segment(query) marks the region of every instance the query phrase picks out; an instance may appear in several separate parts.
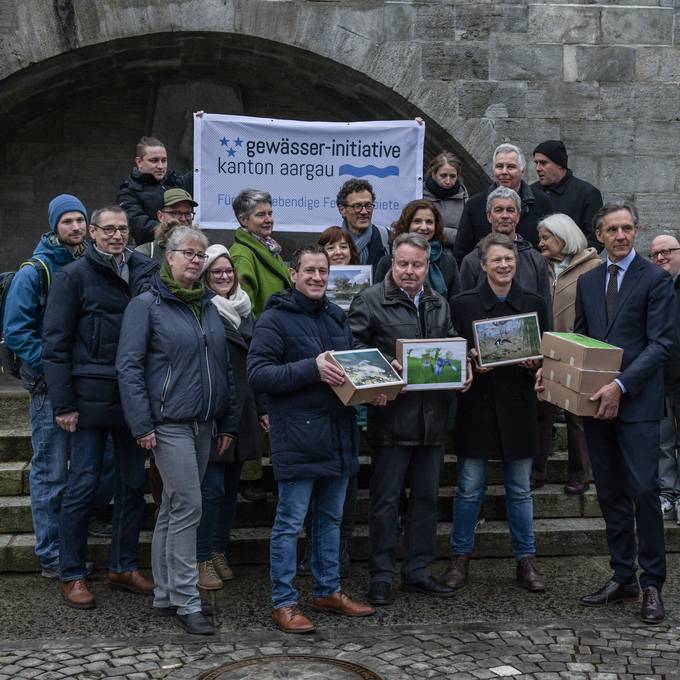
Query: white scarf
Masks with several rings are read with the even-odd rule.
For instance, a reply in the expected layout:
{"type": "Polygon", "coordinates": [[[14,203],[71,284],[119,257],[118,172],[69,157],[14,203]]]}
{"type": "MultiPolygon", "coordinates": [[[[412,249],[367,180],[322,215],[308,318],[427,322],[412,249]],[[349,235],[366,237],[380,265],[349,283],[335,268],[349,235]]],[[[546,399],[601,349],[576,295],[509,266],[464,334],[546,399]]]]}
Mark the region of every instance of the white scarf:
{"type": "Polygon", "coordinates": [[[217,308],[220,315],[231,323],[237,330],[240,326],[242,319],[246,317],[250,314],[252,306],[249,296],[243,290],[239,284],[236,289],[229,298],[217,294],[212,297],[211,301],[217,308]]]}

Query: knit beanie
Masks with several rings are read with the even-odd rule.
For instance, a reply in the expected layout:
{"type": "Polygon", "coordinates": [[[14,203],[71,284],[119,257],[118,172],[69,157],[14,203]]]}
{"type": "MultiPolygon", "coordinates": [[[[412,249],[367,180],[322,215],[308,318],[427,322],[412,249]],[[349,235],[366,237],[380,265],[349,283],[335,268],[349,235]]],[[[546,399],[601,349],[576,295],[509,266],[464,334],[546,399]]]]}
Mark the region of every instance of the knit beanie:
{"type": "Polygon", "coordinates": [[[48,221],[52,230],[56,232],[56,228],[59,221],[64,214],[72,211],[79,212],[84,216],[86,223],[88,220],[88,216],[86,208],[78,198],[69,194],[60,194],[51,200],[48,207],[48,221]]]}
{"type": "Polygon", "coordinates": [[[568,157],[564,142],[557,140],[549,140],[542,142],[534,149],[533,154],[540,153],[544,155],[561,167],[567,169],[568,165],[568,157]]]}
{"type": "Polygon", "coordinates": [[[213,244],[206,249],[206,254],[208,258],[205,262],[201,274],[203,275],[214,262],[220,257],[225,255],[229,256],[229,251],[224,245],[220,244],[213,244]]]}

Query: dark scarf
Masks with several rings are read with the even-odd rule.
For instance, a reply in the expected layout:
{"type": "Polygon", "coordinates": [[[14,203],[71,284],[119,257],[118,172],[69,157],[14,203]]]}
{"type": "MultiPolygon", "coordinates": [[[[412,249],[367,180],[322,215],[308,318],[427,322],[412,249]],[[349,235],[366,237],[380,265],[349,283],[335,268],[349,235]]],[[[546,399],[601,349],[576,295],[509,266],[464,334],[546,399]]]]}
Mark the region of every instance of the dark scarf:
{"type": "Polygon", "coordinates": [[[442,272],[438,264],[442,253],[442,244],[437,240],[432,240],[430,243],[431,252],[430,253],[429,263],[428,280],[430,287],[446,298],[448,294],[446,283],[442,272]]]}
{"type": "Polygon", "coordinates": [[[450,198],[458,193],[460,189],[460,185],[457,180],[452,187],[448,189],[441,187],[434,179],[431,175],[426,178],[425,183],[426,187],[437,199],[442,200],[450,198]]]}
{"type": "Polygon", "coordinates": [[[167,261],[164,261],[160,270],[160,279],[168,288],[173,295],[189,306],[199,322],[201,319],[201,302],[204,295],[204,286],[200,281],[196,281],[191,289],[182,288],[178,282],[173,278],[171,270],[167,261]]]}

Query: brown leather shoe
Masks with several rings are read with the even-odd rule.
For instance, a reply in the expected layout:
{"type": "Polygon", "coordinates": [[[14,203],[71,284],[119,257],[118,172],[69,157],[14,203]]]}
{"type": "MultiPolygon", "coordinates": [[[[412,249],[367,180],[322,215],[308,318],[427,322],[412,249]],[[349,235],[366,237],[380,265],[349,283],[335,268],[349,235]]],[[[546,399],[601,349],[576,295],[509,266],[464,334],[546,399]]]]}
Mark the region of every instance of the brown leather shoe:
{"type": "Polygon", "coordinates": [[[84,579],[72,580],[74,581],[60,582],[60,588],[65,602],[68,606],[79,609],[91,609],[96,607],[95,599],[84,579]]]}
{"type": "Polygon", "coordinates": [[[154,588],[154,582],[141,574],[139,570],[128,571],[130,572],[119,573],[108,571],[108,583],[113,587],[123,589],[136,594],[148,595],[153,594],[154,588]]]}
{"type": "Polygon", "coordinates": [[[327,597],[315,597],[312,601],[312,608],[317,611],[321,611],[331,613],[352,617],[362,617],[371,615],[376,612],[373,607],[359,602],[354,601],[345,594],[339,591],[327,597]]]}
{"type": "Polygon", "coordinates": [[[302,612],[297,605],[290,605],[273,610],[272,614],[272,618],[278,627],[285,633],[298,634],[309,633],[315,631],[315,626],[302,612]]]}
{"type": "Polygon", "coordinates": [[[535,556],[527,556],[518,561],[516,574],[518,581],[523,588],[532,592],[540,592],[545,590],[545,583],[543,575],[539,569],[536,560],[535,556]]]}
{"type": "Polygon", "coordinates": [[[463,587],[467,581],[470,557],[467,555],[453,555],[450,559],[447,569],[442,576],[440,580],[448,586],[455,589],[463,587]]]}

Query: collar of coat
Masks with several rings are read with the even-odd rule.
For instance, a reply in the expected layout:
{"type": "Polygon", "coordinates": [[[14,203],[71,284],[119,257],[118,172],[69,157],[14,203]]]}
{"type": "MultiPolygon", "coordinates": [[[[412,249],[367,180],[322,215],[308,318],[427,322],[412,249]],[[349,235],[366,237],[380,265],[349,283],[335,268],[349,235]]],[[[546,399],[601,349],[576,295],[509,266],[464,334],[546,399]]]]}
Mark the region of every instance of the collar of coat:
{"type": "MultiPolygon", "coordinates": [[[[413,301],[405,295],[398,285],[394,281],[390,270],[383,281],[384,304],[398,304],[406,302],[413,304],[413,301]]],[[[440,305],[440,299],[429,286],[426,280],[423,286],[423,291],[420,300],[420,305],[426,302],[432,302],[440,305]]]]}
{"type": "Polygon", "coordinates": [[[553,192],[561,195],[565,192],[566,186],[569,181],[573,176],[573,172],[568,168],[565,176],[556,184],[545,188],[553,192]]]}
{"type": "Polygon", "coordinates": [[[260,263],[274,275],[282,280],[287,288],[291,288],[291,283],[286,264],[279,255],[274,255],[267,249],[265,245],[253,236],[245,229],[237,229],[234,238],[235,242],[249,249],[260,263]]]}
{"type": "MultiPolygon", "coordinates": [[[[486,278],[478,285],[477,289],[481,303],[486,311],[490,311],[501,302],[498,297],[492,290],[486,278]]],[[[522,308],[522,289],[517,283],[513,281],[509,292],[505,302],[514,308],[519,312],[522,308]]]]}

